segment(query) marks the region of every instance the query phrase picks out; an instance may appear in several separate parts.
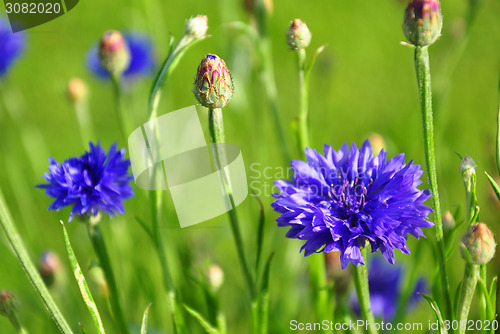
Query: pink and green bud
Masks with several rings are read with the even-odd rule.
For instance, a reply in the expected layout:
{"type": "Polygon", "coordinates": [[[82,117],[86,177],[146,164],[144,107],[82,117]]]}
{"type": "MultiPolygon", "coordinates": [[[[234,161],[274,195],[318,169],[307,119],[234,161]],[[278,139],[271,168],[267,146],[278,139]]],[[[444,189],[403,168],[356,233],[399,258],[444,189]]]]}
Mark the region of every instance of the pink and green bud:
{"type": "Polygon", "coordinates": [[[17,312],[19,307],[19,303],[15,295],[11,292],[7,290],[2,290],[4,291],[0,291],[0,314],[9,318],[13,317],[17,312]]]}
{"type": "Polygon", "coordinates": [[[212,54],[209,54],[204,57],[197,70],[194,85],[193,92],[197,100],[204,106],[211,109],[222,108],[228,104],[233,94],[234,88],[230,73],[224,61],[216,55],[212,54]]]}
{"type": "Polygon", "coordinates": [[[487,264],[494,256],[496,247],[496,243],[494,237],[492,233],[489,229],[486,224],[482,223],[474,223],[462,238],[462,242],[467,250],[469,254],[471,260],[473,264],[480,265],[487,264]]]}
{"type": "Polygon", "coordinates": [[[198,16],[188,19],[185,24],[185,35],[186,35],[192,38],[197,39],[201,38],[205,36],[208,28],[207,21],[208,21],[207,16],[203,15],[198,15],[198,16]]]}
{"type": "Polygon", "coordinates": [[[407,39],[410,43],[416,46],[427,46],[433,44],[440,36],[443,23],[443,18],[441,12],[439,0],[411,0],[406,9],[403,25],[403,29],[407,39]]]}
{"type": "Polygon", "coordinates": [[[69,81],[68,86],[68,95],[71,102],[76,103],[80,103],[86,101],[88,97],[88,88],[84,81],[78,78],[73,78],[69,81]]]}
{"type": "Polygon", "coordinates": [[[112,76],[120,76],[129,66],[131,57],[128,45],[125,39],[121,33],[117,31],[107,31],[101,38],[99,50],[99,56],[101,64],[112,76]]]}
{"type": "Polygon", "coordinates": [[[286,33],[287,37],[287,42],[290,47],[295,50],[304,49],[308,47],[311,41],[312,36],[310,30],[304,22],[299,19],[294,19],[291,23],[289,28],[286,33]]]}
{"type": "Polygon", "coordinates": [[[38,268],[39,272],[46,285],[50,287],[54,283],[56,276],[61,270],[61,262],[57,254],[52,251],[46,251],[39,257],[38,268]]]}

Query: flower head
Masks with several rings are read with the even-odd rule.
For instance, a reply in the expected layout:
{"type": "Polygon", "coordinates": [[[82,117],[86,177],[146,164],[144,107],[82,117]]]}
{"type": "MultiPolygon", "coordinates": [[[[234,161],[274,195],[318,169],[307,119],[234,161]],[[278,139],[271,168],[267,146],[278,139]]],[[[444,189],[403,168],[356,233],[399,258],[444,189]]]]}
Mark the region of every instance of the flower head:
{"type": "Polygon", "coordinates": [[[404,32],[409,42],[414,45],[419,46],[427,46],[434,43],[439,38],[443,23],[439,0],[410,0],[405,12],[403,27],[404,32]]]}
{"type": "Polygon", "coordinates": [[[58,255],[52,251],[45,251],[40,255],[38,263],[38,270],[42,278],[47,286],[51,286],[54,283],[56,275],[61,271],[61,262],[58,255]]]}
{"type": "Polygon", "coordinates": [[[294,19],[291,23],[286,33],[288,45],[293,49],[304,49],[308,47],[311,41],[312,36],[310,30],[304,22],[299,19],[294,19]]]}
{"type": "Polygon", "coordinates": [[[212,54],[207,54],[198,67],[193,88],[193,92],[197,100],[204,106],[208,108],[222,108],[228,104],[232,96],[234,88],[230,73],[224,61],[216,55],[212,54]]]}
{"type": "Polygon", "coordinates": [[[371,244],[372,253],[379,249],[388,262],[394,264],[394,249],[399,249],[406,254],[410,253],[406,243],[408,233],[418,238],[423,235],[421,228],[433,227],[433,223],[426,220],[432,210],[423,203],[431,196],[429,192],[416,188],[423,182],[419,179],[423,172],[414,162],[405,163],[403,153],[386,162],[386,152],[382,151],[375,157],[370,144],[367,140],[359,150],[354,143],[350,149],[345,143],[338,152],[328,145],[324,146],[324,156],[311,148],[306,149],[307,162],[295,160],[290,163],[294,174],[291,181],[277,180],[275,184],[279,191],[272,206],[281,216],[277,219],[278,225],[291,227],[286,236],[306,241],[302,248],[307,256],[316,252],[341,251],[341,263],[343,270],[351,261],[354,265],[365,264],[360,250],[367,242],[371,244]]]}
{"type": "Polygon", "coordinates": [[[0,18],[0,78],[4,76],[7,72],[10,67],[14,62],[21,54],[25,46],[25,34],[21,32],[13,33],[10,26],[6,20],[0,18]]]}
{"type": "Polygon", "coordinates": [[[4,291],[0,291],[0,315],[7,316],[5,317],[10,317],[15,314],[18,311],[19,307],[19,302],[17,298],[11,291],[7,290],[2,290],[4,291]]]}
{"type": "MultiPolygon", "coordinates": [[[[121,77],[128,80],[138,76],[151,74],[154,71],[156,64],[151,41],[147,36],[135,33],[124,33],[123,37],[128,49],[130,55],[130,59],[121,77]]],[[[110,75],[107,69],[102,65],[99,54],[99,47],[96,45],[89,50],[86,61],[87,67],[97,76],[104,79],[108,79],[110,75]]]]}
{"type": "Polygon", "coordinates": [[[69,222],[77,215],[97,216],[100,210],[110,215],[124,214],[123,201],[133,196],[133,192],[129,182],[133,177],[128,172],[130,161],[124,158],[125,149],[117,150],[116,143],[112,145],[107,153],[97,144],[89,143],[91,149],[79,157],[72,157],[59,164],[54,158],[49,158],[49,171],[42,177],[49,183],[36,186],[45,190],[46,194],[54,199],[47,210],[59,210],[66,206],[72,206],[69,222]]]}
{"type": "MultiPolygon", "coordinates": [[[[403,280],[403,268],[400,266],[392,266],[387,264],[379,257],[374,257],[368,269],[368,278],[370,297],[370,302],[373,314],[377,318],[381,318],[388,323],[394,318],[397,308],[401,292],[403,280]]],[[[420,278],[415,285],[406,310],[404,311],[410,311],[416,304],[419,299],[419,293],[425,292],[425,282],[423,278],[420,278]]],[[[360,310],[359,303],[353,291],[350,298],[349,303],[355,313],[360,314],[360,310]]]]}

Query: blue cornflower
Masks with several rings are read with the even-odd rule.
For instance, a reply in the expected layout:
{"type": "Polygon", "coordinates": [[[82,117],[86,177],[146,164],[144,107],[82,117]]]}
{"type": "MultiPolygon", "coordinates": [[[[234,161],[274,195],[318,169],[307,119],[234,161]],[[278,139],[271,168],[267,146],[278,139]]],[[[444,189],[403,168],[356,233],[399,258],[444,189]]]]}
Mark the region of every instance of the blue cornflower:
{"type": "MultiPolygon", "coordinates": [[[[368,269],[368,277],[371,308],[373,313],[376,318],[381,318],[387,322],[391,322],[395,315],[400,297],[403,279],[403,268],[399,266],[391,266],[378,257],[374,257],[368,269]]],[[[420,299],[420,293],[425,292],[426,288],[425,280],[421,277],[416,283],[410,296],[407,307],[405,310],[407,312],[414,308],[420,299]]],[[[354,291],[350,295],[349,304],[356,314],[360,315],[360,307],[354,291]]]]}
{"type": "Polygon", "coordinates": [[[24,49],[25,45],[25,35],[23,32],[13,33],[9,24],[6,20],[0,18],[0,78],[4,76],[9,68],[13,63],[21,54],[24,49]]]}
{"type": "MultiPolygon", "coordinates": [[[[156,65],[156,61],[153,51],[152,43],[149,37],[143,34],[133,33],[124,33],[123,36],[127,44],[130,54],[130,62],[123,74],[123,79],[131,79],[138,76],[147,75],[153,73],[156,65]]],[[[97,76],[104,79],[108,79],[110,77],[108,72],[102,65],[99,56],[98,44],[89,50],[87,54],[86,63],[89,69],[97,76]]]]}
{"type": "Polygon", "coordinates": [[[423,235],[421,228],[433,227],[433,223],[426,220],[432,210],[423,203],[431,196],[428,190],[420,190],[416,187],[422,183],[419,179],[423,172],[420,167],[412,162],[405,164],[404,154],[400,154],[386,162],[386,152],[382,151],[374,157],[370,142],[366,141],[359,150],[354,143],[350,149],[345,143],[337,153],[330,145],[324,145],[324,156],[311,148],[306,149],[307,162],[295,159],[290,163],[294,174],[291,181],[280,180],[274,181],[279,193],[273,195],[276,199],[271,206],[281,215],[277,220],[279,226],[290,226],[287,237],[306,241],[302,248],[307,256],[316,252],[341,251],[341,263],[343,270],[351,262],[355,265],[364,263],[360,248],[364,247],[366,242],[370,242],[373,253],[379,249],[388,262],[394,264],[394,249],[399,249],[406,254],[410,253],[406,243],[408,233],[418,238],[423,235]]]}
{"type": "Polygon", "coordinates": [[[96,146],[90,142],[90,150],[79,157],[72,157],[59,164],[54,158],[49,158],[49,172],[42,177],[49,183],[36,186],[43,189],[47,195],[55,199],[50,205],[48,210],[59,210],[63,207],[73,205],[69,221],[76,215],[96,216],[101,210],[109,215],[124,214],[123,201],[133,196],[133,191],[129,183],[133,177],[128,173],[130,161],[124,158],[125,148],[117,151],[116,143],[111,146],[107,154],[97,142],[96,146]]]}

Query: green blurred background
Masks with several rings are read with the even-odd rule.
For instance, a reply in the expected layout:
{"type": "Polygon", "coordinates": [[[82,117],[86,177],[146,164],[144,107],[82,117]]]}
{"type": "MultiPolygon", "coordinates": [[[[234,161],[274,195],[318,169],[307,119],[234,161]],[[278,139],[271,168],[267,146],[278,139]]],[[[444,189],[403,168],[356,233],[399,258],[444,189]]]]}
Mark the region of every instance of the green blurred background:
{"type": "MultiPolygon", "coordinates": [[[[262,193],[266,216],[264,257],[275,251],[271,275],[270,333],[287,333],[291,319],[306,322],[315,321],[310,300],[307,269],[309,262],[299,251],[301,241],[285,239],[286,230],[277,228],[269,194],[272,182],[288,164],[281,156],[264,90],[259,79],[259,60],[251,40],[230,26],[233,21],[253,22],[252,16],[239,1],[83,1],[68,14],[29,31],[26,52],[0,84],[0,93],[9,110],[0,109],[1,146],[0,184],[16,223],[34,260],[47,248],[60,254],[65,275],[53,290],[56,300],[75,331],[80,321],[91,334],[92,324],[69,269],[59,219],[68,219],[69,211],[47,212],[50,199],[34,186],[42,181],[41,176],[47,169],[49,155],[61,161],[70,156],[79,155],[84,151],[74,111],[66,96],[66,86],[71,77],[81,77],[90,88],[90,108],[98,138],[106,149],[119,138],[111,84],[94,77],[85,66],[86,51],[109,29],[145,32],[152,36],[159,65],[168,52],[169,33],[179,39],[187,18],[199,14],[208,15],[210,37],[189,50],[169,79],[161,101],[160,114],[195,104],[191,88],[196,68],[205,54],[214,52],[225,59],[235,81],[236,91],[233,100],[224,110],[227,141],[238,145],[242,151],[251,188],[262,193]],[[268,166],[268,177],[258,176],[268,166]]],[[[320,151],[325,142],[338,149],[343,142],[360,144],[374,132],[384,136],[390,157],[402,152],[419,164],[424,164],[421,124],[412,50],[400,44],[404,37],[401,27],[405,1],[296,1],[275,0],[269,28],[281,116],[292,148],[291,124],[298,112],[297,73],[294,53],[287,47],[284,35],[291,19],[298,17],[307,23],[313,35],[309,54],[322,44],[329,44],[320,56],[311,75],[310,114],[312,145],[320,151]]],[[[468,0],[443,1],[444,26],[441,38],[430,49],[435,99],[437,164],[443,210],[464,212],[464,193],[457,154],[471,154],[478,166],[478,194],[481,207],[480,220],[486,222],[494,232],[499,233],[499,206],[484,175],[485,170],[496,177],[495,147],[500,51],[500,0],[484,0],[468,33],[465,29],[468,0]]],[[[205,313],[203,298],[196,280],[210,263],[218,264],[225,273],[225,281],[219,293],[230,333],[250,333],[251,312],[226,215],[192,227],[180,229],[170,198],[166,197],[167,213],[162,224],[176,286],[186,303],[205,313]]],[[[170,318],[162,287],[159,264],[151,241],[133,217],[149,220],[147,192],[135,187],[136,197],[126,202],[126,216],[103,220],[102,225],[115,268],[126,315],[132,325],[139,326],[144,308],[152,301],[150,327],[170,331],[170,318]]],[[[19,318],[31,333],[51,333],[57,330],[6,242],[0,244],[0,289],[12,290],[22,302],[19,318]]],[[[146,120],[147,97],[152,81],[152,76],[136,80],[127,90],[124,98],[131,131],[146,120]]],[[[259,205],[250,195],[238,209],[249,262],[254,264],[259,205]]],[[[95,258],[83,224],[76,221],[67,226],[79,263],[86,270],[95,258]]],[[[432,250],[433,230],[426,230],[425,253],[418,265],[422,274],[432,281],[432,268],[436,261],[432,250]]],[[[462,279],[464,263],[456,251],[450,262],[452,292],[462,279]]],[[[432,312],[424,302],[406,320],[426,322],[434,318],[432,312]]],[[[108,306],[94,283],[92,288],[107,327],[112,329],[108,306]]],[[[0,316],[0,332],[13,333],[6,318],[0,316]]],[[[496,257],[488,269],[491,276],[500,272],[500,262],[496,257]]],[[[412,257],[397,253],[396,262],[411,265],[412,257]]],[[[201,327],[190,317],[192,333],[202,333],[201,327]]],[[[409,238],[409,249],[415,249],[415,239],[409,238]]],[[[471,317],[477,317],[477,309],[473,309],[471,317]]]]}

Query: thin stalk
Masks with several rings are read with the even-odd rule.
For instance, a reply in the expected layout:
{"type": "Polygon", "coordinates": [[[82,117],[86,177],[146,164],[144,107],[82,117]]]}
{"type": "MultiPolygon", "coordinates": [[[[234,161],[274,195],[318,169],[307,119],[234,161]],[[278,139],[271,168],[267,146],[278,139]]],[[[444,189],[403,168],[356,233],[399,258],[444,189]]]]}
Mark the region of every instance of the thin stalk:
{"type": "MultiPolygon", "coordinates": [[[[481,289],[479,289],[478,294],[479,303],[480,315],[480,319],[483,320],[490,320],[492,319],[488,319],[487,304],[487,299],[489,299],[489,295],[485,294],[485,292],[481,289]]],[[[487,269],[486,265],[482,264],[484,265],[480,265],[479,272],[479,276],[486,285],[487,281],[487,269]]]]}
{"type": "MultiPolygon", "coordinates": [[[[368,279],[368,274],[366,265],[357,264],[359,265],[353,267],[353,273],[355,286],[357,297],[360,307],[361,314],[366,324],[366,333],[371,334],[376,334],[379,332],[373,327],[375,320],[371,309],[370,298],[369,286],[368,279]]],[[[366,262],[366,248],[362,248],[361,252],[366,262]]]]}
{"type": "Polygon", "coordinates": [[[102,268],[108,284],[110,292],[110,303],[117,326],[119,330],[122,334],[128,334],[129,332],[122,310],[119,298],[117,285],[111,263],[102,233],[98,224],[87,223],[88,231],[95,253],[96,252],[101,268],[102,268]]]}
{"type": "MultiPolygon", "coordinates": [[[[328,288],[325,257],[323,253],[311,255],[310,264],[310,276],[313,293],[314,305],[315,313],[318,320],[329,319],[332,317],[333,313],[332,307],[333,303],[333,289],[328,288]]],[[[296,51],[299,80],[299,96],[300,102],[299,119],[297,127],[297,134],[298,150],[300,155],[305,159],[305,151],[308,146],[309,148],[308,105],[309,79],[309,69],[306,69],[306,53],[305,49],[300,49],[296,51]]]]}
{"type": "Polygon", "coordinates": [[[8,313],[7,317],[14,328],[18,334],[28,334],[28,332],[21,324],[18,317],[16,312],[13,312],[9,314],[8,313]]]}
{"type": "MultiPolygon", "coordinates": [[[[465,268],[464,277],[462,284],[457,311],[457,319],[459,324],[463,322],[465,323],[467,320],[470,308],[476,287],[479,275],[479,265],[467,263],[465,268]]],[[[465,326],[459,326],[458,334],[462,334],[465,333],[465,326]]]]}
{"type": "Polygon", "coordinates": [[[120,81],[120,77],[116,75],[111,75],[112,81],[115,98],[115,107],[116,117],[120,131],[120,134],[124,143],[127,143],[127,137],[126,128],[124,120],[122,98],[121,86],[120,81]]]}
{"type": "Polygon", "coordinates": [[[225,142],[225,138],[223,120],[222,111],[219,107],[214,109],[209,109],[209,130],[211,143],[213,144],[214,150],[214,165],[216,166],[216,170],[220,170],[222,175],[225,188],[232,206],[232,209],[228,211],[231,227],[237,250],[238,257],[248,289],[250,295],[253,301],[255,295],[255,290],[253,280],[251,274],[245,255],[244,248],[233,198],[231,189],[229,186],[228,180],[224,172],[224,162],[226,159],[226,155],[224,149],[219,144],[225,142]]]}
{"type": "Polygon", "coordinates": [[[438,259],[441,277],[442,288],[445,305],[445,319],[453,319],[451,297],[450,299],[448,276],[446,266],[444,239],[441,210],[439,197],[437,177],[435,157],[434,130],[433,117],[431,80],[429,60],[428,47],[415,46],[415,63],[422,115],[424,145],[428,183],[432,194],[436,238],[438,259]]]}
{"type": "Polygon", "coordinates": [[[298,131],[297,135],[299,148],[299,152],[301,156],[305,157],[305,148],[309,146],[308,121],[308,100],[309,72],[305,70],[305,66],[306,54],[305,49],[300,49],[296,51],[297,57],[297,63],[299,71],[299,90],[300,104],[299,117],[297,129],[298,131]]]}
{"type": "Polygon", "coordinates": [[[78,102],[73,103],[77,119],[78,125],[80,129],[82,140],[84,147],[88,147],[88,142],[95,138],[94,131],[92,125],[91,115],[90,115],[87,101],[78,101],[78,102]]]}
{"type": "Polygon", "coordinates": [[[15,226],[2,193],[0,189],[0,224],[2,229],[11,248],[21,264],[29,280],[42,299],[44,304],[51,314],[53,320],[61,333],[68,334],[72,334],[73,332],[50,294],[38,271],[31,260],[27,250],[15,226]]]}

